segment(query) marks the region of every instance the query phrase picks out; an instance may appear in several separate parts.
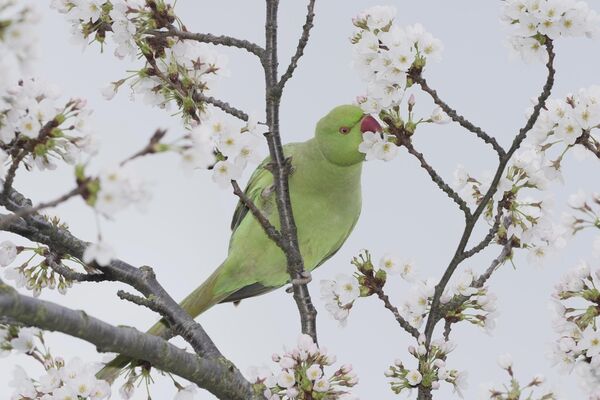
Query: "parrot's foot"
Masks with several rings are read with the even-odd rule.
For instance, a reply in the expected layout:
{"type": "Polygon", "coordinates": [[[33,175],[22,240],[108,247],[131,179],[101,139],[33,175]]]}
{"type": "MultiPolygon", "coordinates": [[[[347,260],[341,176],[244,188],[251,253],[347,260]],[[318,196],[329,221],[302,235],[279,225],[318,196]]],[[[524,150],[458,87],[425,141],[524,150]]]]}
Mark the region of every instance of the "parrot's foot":
{"type": "MultiPolygon", "coordinates": [[[[301,278],[298,278],[291,280],[292,285],[304,285],[310,283],[312,280],[312,276],[310,272],[308,271],[303,271],[301,275],[302,275],[301,278]]],[[[286,292],[291,293],[293,292],[293,287],[286,288],[286,292]]]]}

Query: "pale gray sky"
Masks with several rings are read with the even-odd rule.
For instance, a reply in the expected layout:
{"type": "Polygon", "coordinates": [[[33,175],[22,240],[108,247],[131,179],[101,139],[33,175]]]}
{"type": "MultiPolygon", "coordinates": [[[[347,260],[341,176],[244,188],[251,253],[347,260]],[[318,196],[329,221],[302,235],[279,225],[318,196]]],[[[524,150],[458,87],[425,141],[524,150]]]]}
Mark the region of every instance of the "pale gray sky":
{"type": "MultiPolygon", "coordinates": [[[[351,67],[351,17],[367,6],[390,3],[398,8],[398,20],[404,24],[419,22],[444,42],[443,62],[427,67],[426,78],[447,102],[507,145],[524,121],[524,112],[531,98],[538,95],[545,76],[543,65],[510,61],[504,43],[506,32],[500,21],[500,2],[471,0],[377,1],[330,0],[317,2],[316,28],[294,78],[287,85],[282,106],[282,130],[285,143],[310,138],[316,121],[333,106],[350,102],[365,89],[351,67]]],[[[315,273],[311,288],[319,313],[320,342],[343,363],[353,363],[361,381],[354,392],[363,399],[394,399],[383,372],[396,357],[412,363],[406,349],[412,342],[375,298],[360,300],[352,311],[347,328],[341,328],[327,314],[318,295],[318,281],[352,270],[349,260],[365,247],[378,257],[385,251],[415,258],[420,276],[440,278],[459,240],[463,219],[455,205],[431,182],[415,160],[403,152],[391,163],[372,162],[365,165],[363,211],[356,229],[340,252],[315,273]]],[[[119,257],[135,265],[152,264],[164,286],[177,298],[181,298],[205,279],[226,255],[230,219],[236,200],[229,190],[220,190],[205,171],[189,177],[182,174],[176,156],[165,155],[136,162],[136,169],[154,183],[154,197],[145,214],[132,209],[120,214],[115,222],[102,222],[103,235],[117,248],[119,257]]],[[[575,376],[560,376],[545,357],[554,338],[548,306],[551,290],[562,274],[579,260],[591,257],[590,234],[586,232],[571,242],[565,252],[542,268],[528,265],[523,254],[516,257],[517,271],[506,265],[490,280],[491,291],[498,295],[501,315],[493,337],[466,323],[455,328],[454,337],[459,345],[448,361],[449,368],[468,369],[471,379],[466,399],[476,399],[481,382],[503,382],[506,378],[496,364],[498,354],[513,353],[518,376],[525,380],[540,372],[561,391],[564,399],[582,399],[575,376]]],[[[178,118],[129,100],[126,90],[109,103],[100,96],[100,88],[124,75],[129,64],[116,60],[109,51],[101,55],[96,47],[83,52],[69,42],[69,27],[61,15],[49,9],[46,2],[38,2],[43,16],[39,31],[42,53],[36,72],[42,77],[61,86],[66,96],[86,97],[95,111],[94,122],[104,143],[96,167],[118,161],[141,147],[157,126],[176,132],[181,128],[178,118]]],[[[230,305],[218,306],[198,318],[224,354],[244,371],[251,365],[271,364],[270,355],[294,344],[298,333],[297,311],[290,296],[282,290],[243,303],[237,309],[230,305]]],[[[263,1],[217,1],[179,0],[176,9],[191,31],[229,34],[263,43],[263,1]]],[[[454,124],[419,129],[414,143],[448,181],[459,162],[475,174],[494,168],[496,158],[491,149],[454,124]]],[[[107,321],[144,328],[155,322],[156,315],[115,298],[116,285],[85,284],[74,287],[66,297],[46,292],[41,297],[79,308],[107,321]]],[[[557,78],[554,95],[561,95],[600,82],[600,42],[581,38],[557,40],[557,78]]],[[[231,77],[221,82],[213,94],[248,111],[262,112],[262,74],[256,59],[241,51],[219,48],[230,56],[231,77]]],[[[74,175],[68,167],[54,172],[18,176],[17,187],[37,201],[51,199],[69,189],[74,175]]],[[[559,215],[567,196],[578,189],[597,190],[597,161],[578,162],[570,156],[565,165],[566,185],[553,187],[559,215]]],[[[305,1],[282,1],[280,27],[281,64],[285,64],[294,49],[304,18],[305,1]]],[[[67,221],[75,235],[93,241],[96,229],[92,212],[76,199],[54,211],[67,221]]],[[[60,334],[50,334],[50,345],[56,354],[89,358],[94,354],[94,347],[60,334]]],[[[0,397],[7,398],[11,392],[6,385],[15,362],[33,366],[24,356],[13,356],[0,362],[0,397]]],[[[499,251],[495,246],[464,265],[482,270],[499,251]]],[[[151,394],[157,399],[170,398],[175,391],[167,379],[159,379],[151,394]]],[[[409,287],[399,281],[389,283],[388,293],[398,305],[409,287]]],[[[417,111],[428,114],[433,106],[425,96],[418,96],[417,111]]],[[[452,398],[449,385],[443,384],[438,398],[452,398]]],[[[591,7],[600,11],[600,0],[589,0],[591,7]]],[[[199,399],[213,399],[203,391],[199,399]]],[[[30,368],[33,377],[42,370],[30,368]]],[[[136,399],[145,398],[140,390],[136,399]]]]}

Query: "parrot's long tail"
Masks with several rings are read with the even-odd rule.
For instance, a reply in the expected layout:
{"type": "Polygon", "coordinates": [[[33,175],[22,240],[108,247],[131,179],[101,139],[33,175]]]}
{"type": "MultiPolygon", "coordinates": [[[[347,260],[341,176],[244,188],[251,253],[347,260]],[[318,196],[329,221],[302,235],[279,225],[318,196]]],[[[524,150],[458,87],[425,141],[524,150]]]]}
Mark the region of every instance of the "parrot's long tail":
{"type": "MultiPolygon", "coordinates": [[[[193,319],[224,299],[228,295],[218,296],[215,295],[214,286],[218,277],[218,268],[205,282],[186,297],[180,304],[180,305],[193,319]]],[[[96,375],[97,378],[113,383],[118,377],[126,366],[133,361],[130,357],[120,355],[105,365],[96,375]]],[[[147,333],[157,336],[161,336],[167,339],[170,339],[168,327],[162,319],[149,329],[147,333]]]]}

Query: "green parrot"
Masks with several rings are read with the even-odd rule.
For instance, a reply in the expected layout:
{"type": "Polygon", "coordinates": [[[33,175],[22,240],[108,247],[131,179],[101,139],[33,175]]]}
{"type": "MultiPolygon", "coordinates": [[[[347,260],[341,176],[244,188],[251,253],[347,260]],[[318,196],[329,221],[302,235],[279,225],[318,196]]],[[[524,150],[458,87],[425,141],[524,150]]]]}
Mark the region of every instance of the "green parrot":
{"type": "MultiPolygon", "coordinates": [[[[360,107],[352,105],[342,105],[333,109],[317,123],[314,137],[302,143],[292,143],[284,146],[284,155],[291,158],[292,171],[289,177],[289,189],[293,212],[297,227],[298,240],[306,271],[312,271],[336,253],[346,240],[356,224],[361,211],[361,173],[364,156],[358,149],[363,133],[369,131],[378,131],[382,128],[372,116],[364,114],[360,107]]],[[[287,284],[290,280],[283,251],[267,236],[260,224],[241,200],[236,207],[231,225],[232,232],[227,258],[203,283],[179,304],[194,318],[218,303],[233,302],[270,292],[287,284]]],[[[280,228],[272,174],[265,168],[270,159],[266,158],[254,171],[244,192],[266,216],[275,227],[280,228]]],[[[98,373],[98,378],[112,382],[131,360],[124,356],[118,356],[98,373]]],[[[164,335],[168,327],[162,322],[158,322],[147,332],[154,335],[164,335]]]]}

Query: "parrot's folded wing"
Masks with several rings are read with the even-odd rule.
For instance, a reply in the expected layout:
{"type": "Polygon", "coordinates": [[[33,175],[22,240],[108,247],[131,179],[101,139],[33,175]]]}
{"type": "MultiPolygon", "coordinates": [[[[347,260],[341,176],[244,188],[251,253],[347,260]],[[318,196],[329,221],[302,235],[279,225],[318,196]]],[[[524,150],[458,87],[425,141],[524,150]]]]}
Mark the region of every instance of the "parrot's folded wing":
{"type": "MultiPolygon", "coordinates": [[[[244,194],[256,205],[259,206],[258,201],[259,197],[263,191],[273,183],[273,178],[271,173],[266,168],[267,163],[271,160],[268,156],[255,170],[248,181],[244,194]]],[[[240,200],[237,205],[232,218],[231,226],[231,230],[235,231],[250,209],[240,200]]]]}
{"type": "MultiPolygon", "coordinates": [[[[260,209],[267,214],[270,213],[263,210],[261,206],[266,202],[259,197],[273,194],[272,193],[273,183],[273,178],[272,174],[267,168],[267,164],[271,161],[271,157],[267,157],[259,164],[251,176],[244,192],[247,197],[260,209]]],[[[235,231],[236,229],[247,214],[249,210],[244,203],[240,200],[237,205],[232,218],[231,226],[231,230],[235,231]]],[[[298,144],[296,143],[291,143],[283,146],[285,156],[288,157],[292,156],[298,144]]]]}

